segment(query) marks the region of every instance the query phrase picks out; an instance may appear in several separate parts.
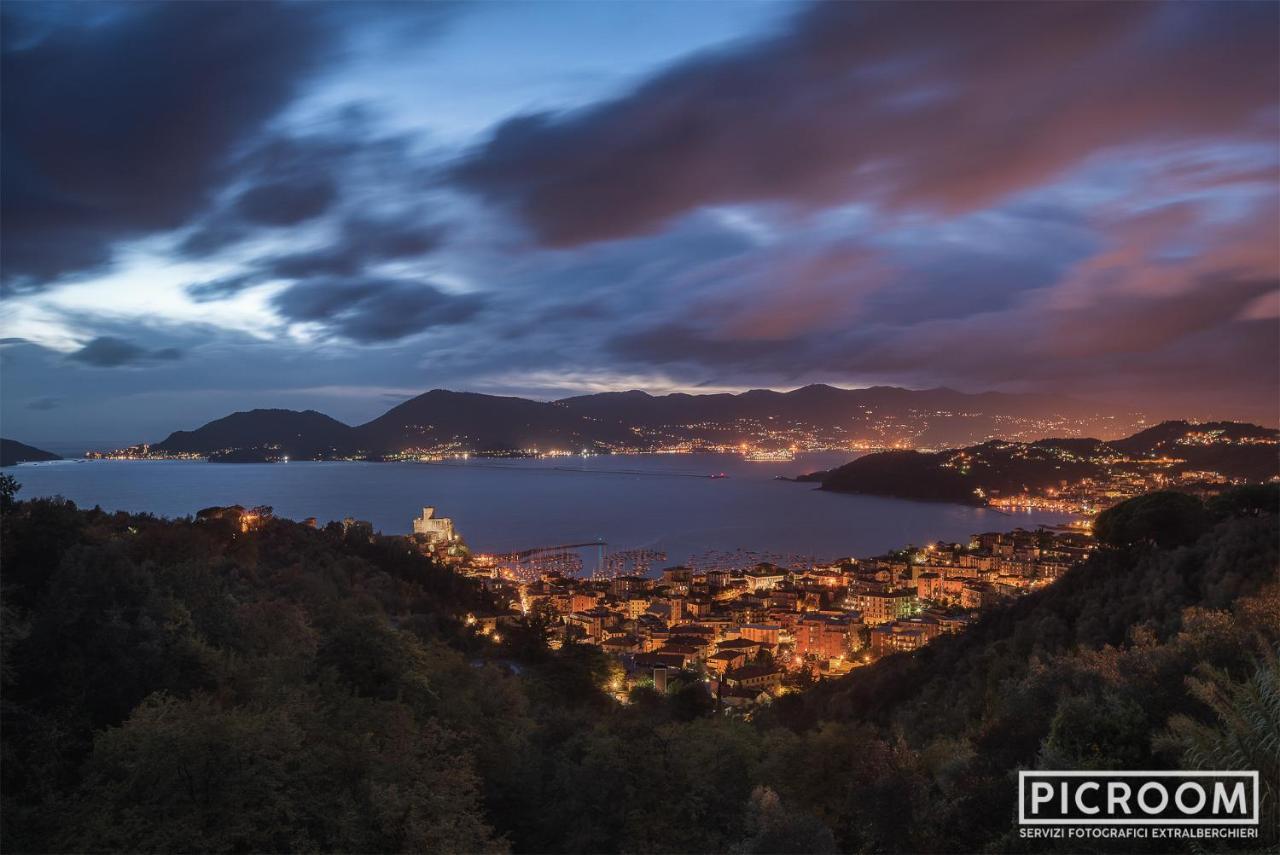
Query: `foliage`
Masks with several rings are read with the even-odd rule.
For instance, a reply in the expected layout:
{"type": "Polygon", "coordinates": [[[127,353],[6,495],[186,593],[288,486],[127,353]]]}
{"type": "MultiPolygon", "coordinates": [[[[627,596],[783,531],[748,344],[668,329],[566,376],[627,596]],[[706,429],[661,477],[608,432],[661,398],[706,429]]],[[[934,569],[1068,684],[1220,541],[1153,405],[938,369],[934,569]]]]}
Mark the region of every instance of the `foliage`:
{"type": "Polygon", "coordinates": [[[1188,768],[1212,770],[1260,770],[1262,814],[1272,829],[1280,828],[1280,740],[1280,656],[1274,647],[1264,646],[1248,678],[1236,681],[1224,670],[1205,665],[1198,668],[1196,676],[1186,678],[1190,693],[1213,711],[1214,719],[1206,722],[1185,714],[1175,715],[1169,722],[1168,731],[1158,739],[1166,747],[1178,751],[1188,768]]]}
{"type": "Polygon", "coordinates": [[[8,510],[11,506],[17,493],[20,489],[20,484],[13,476],[5,474],[0,476],[0,511],[8,510]]]}
{"type": "Polygon", "coordinates": [[[1160,491],[1143,495],[1120,503],[1101,513],[1095,522],[1094,533],[1099,542],[1113,547],[1130,547],[1147,544],[1166,549],[1195,542],[1209,525],[1209,517],[1202,502],[1196,497],[1172,491],[1160,491]]]}
{"type": "Polygon", "coordinates": [[[1213,497],[1207,503],[1207,509],[1212,517],[1217,520],[1243,516],[1256,516],[1280,514],[1280,483],[1272,482],[1264,484],[1248,484],[1213,497]]]}
{"type": "Polygon", "coordinates": [[[767,787],[758,787],[752,792],[746,824],[746,829],[749,836],[741,845],[738,851],[745,855],[766,855],[773,852],[777,855],[803,854],[820,855],[836,852],[834,837],[827,827],[811,816],[786,810],[775,792],[767,787]]]}

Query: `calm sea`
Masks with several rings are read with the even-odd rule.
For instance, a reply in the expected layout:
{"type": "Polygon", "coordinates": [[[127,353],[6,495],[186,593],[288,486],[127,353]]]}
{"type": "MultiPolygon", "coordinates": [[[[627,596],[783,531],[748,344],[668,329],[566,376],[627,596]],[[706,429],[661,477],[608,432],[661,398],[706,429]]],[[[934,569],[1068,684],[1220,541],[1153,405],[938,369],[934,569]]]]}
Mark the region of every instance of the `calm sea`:
{"type": "Polygon", "coordinates": [[[22,465],[5,470],[23,483],[21,498],[61,495],[81,505],[182,517],[208,505],[271,505],[278,515],[299,519],[315,516],[321,523],[350,516],[372,522],[375,528],[389,534],[407,533],[423,505],[437,506],[439,515],[448,516],[476,551],[513,551],[549,545],[604,540],[611,551],[643,548],[666,552],[668,565],[713,552],[745,551],[773,557],[808,556],[819,559],[871,555],[909,544],[966,540],[971,533],[1066,522],[1064,515],[1027,513],[1011,516],[991,510],[819,492],[810,484],[775,480],[844,463],[848,455],[814,455],[783,463],[758,463],[727,455],[647,455],[535,460],[475,460],[448,464],[307,462],[268,465],[154,461],[64,461],[22,465]]]}

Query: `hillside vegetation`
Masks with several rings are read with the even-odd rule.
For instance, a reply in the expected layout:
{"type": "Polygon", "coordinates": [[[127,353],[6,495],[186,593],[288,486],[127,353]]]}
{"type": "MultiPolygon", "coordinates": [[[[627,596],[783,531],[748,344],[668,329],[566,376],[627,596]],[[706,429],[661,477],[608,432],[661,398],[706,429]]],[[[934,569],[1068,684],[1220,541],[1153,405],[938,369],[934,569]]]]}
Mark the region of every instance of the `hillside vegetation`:
{"type": "Polygon", "coordinates": [[[225,520],[179,520],[79,509],[61,500],[18,501],[9,478],[0,493],[3,620],[2,830],[6,851],[680,851],[767,852],[1019,850],[1013,827],[1014,771],[1023,768],[1262,768],[1274,819],[1277,768],[1268,746],[1279,726],[1276,645],[1280,638],[1275,490],[1199,507],[1201,527],[1173,546],[1163,538],[1159,506],[1120,520],[1107,548],[1047,589],[990,614],[968,632],[780,700],[747,722],[717,714],[699,685],[678,685],[666,696],[641,688],[622,706],[604,693],[612,665],[596,649],[572,644],[552,652],[536,622],[505,630],[500,645],[474,634],[463,618],[490,605],[480,590],[408,549],[403,540],[276,520],[246,533],[225,520]]]}

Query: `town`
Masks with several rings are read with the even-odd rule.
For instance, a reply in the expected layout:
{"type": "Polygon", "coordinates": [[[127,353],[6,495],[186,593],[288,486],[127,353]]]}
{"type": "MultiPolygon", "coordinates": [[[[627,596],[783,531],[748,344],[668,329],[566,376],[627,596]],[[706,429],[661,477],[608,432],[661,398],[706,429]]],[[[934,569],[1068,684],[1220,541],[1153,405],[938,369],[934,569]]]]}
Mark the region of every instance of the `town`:
{"type": "Polygon", "coordinates": [[[466,618],[479,634],[501,642],[504,627],[531,617],[547,626],[553,648],[571,642],[594,644],[613,656],[619,666],[608,688],[622,702],[632,688],[647,684],[662,692],[676,683],[700,682],[723,709],[750,714],[751,708],[826,677],[839,676],[888,654],[916,651],[942,635],[963,632],[984,610],[1052,583],[1094,548],[1087,526],[974,534],[967,543],[940,543],[909,547],[879,556],[784,567],[764,562],[734,567],[723,561],[710,567],[671,566],[652,573],[654,554],[629,552],[611,562],[598,544],[573,544],[500,556],[471,553],[451,520],[427,506],[413,522],[412,544],[419,550],[484,585],[505,608],[466,618]],[[596,570],[581,575],[582,562],[574,550],[596,551],[596,570]]]}

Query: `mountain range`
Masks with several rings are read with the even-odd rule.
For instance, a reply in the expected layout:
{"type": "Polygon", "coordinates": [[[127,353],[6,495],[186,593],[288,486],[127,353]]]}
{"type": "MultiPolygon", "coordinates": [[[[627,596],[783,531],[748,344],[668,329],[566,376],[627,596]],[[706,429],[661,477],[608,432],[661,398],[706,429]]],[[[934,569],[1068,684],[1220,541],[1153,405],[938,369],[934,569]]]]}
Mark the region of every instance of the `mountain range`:
{"type": "Polygon", "coordinates": [[[354,427],[315,411],[263,409],[235,413],[189,431],[177,431],[151,447],[160,452],[209,454],[262,448],[295,458],[342,456],[385,456],[414,450],[501,453],[533,449],[649,450],[683,444],[717,448],[747,443],[755,447],[846,447],[850,444],[932,446],[960,445],[996,437],[1029,439],[1048,434],[1121,436],[1142,422],[1138,414],[1101,411],[1096,406],[1056,396],[996,393],[967,394],[948,389],[912,390],[890,387],[847,389],[813,384],[790,392],[755,390],[737,394],[673,394],[657,396],[640,391],[593,394],[548,402],[437,389],[403,402],[372,421],[354,427]]]}

